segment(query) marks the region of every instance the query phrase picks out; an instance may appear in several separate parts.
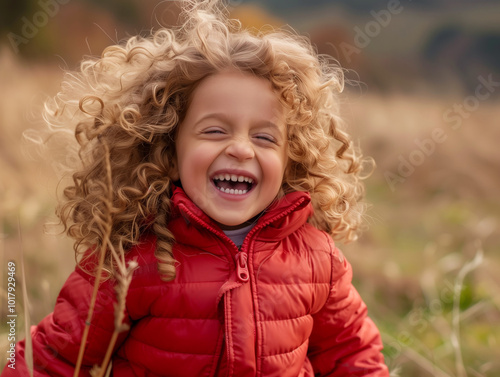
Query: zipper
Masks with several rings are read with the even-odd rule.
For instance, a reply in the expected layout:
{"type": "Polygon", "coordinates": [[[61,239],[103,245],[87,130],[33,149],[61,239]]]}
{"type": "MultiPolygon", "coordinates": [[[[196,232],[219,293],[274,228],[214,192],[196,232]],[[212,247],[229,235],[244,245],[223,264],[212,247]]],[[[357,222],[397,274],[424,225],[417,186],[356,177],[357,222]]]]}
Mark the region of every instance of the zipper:
{"type": "Polygon", "coordinates": [[[249,273],[247,261],[248,259],[248,255],[246,252],[240,251],[235,256],[237,268],[237,273],[238,279],[242,282],[247,282],[249,279],[249,273]]]}

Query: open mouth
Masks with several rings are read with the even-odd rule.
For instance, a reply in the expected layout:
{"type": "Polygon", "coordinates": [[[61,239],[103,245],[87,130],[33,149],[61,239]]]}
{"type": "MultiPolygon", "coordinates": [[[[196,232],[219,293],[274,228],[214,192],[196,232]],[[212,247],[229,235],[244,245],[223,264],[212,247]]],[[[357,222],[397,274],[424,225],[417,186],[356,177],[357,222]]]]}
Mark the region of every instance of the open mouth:
{"type": "Polygon", "coordinates": [[[213,176],[212,180],[216,188],[221,191],[225,193],[237,195],[242,195],[247,193],[253,188],[255,184],[252,178],[240,175],[230,174],[220,174],[213,176]]]}

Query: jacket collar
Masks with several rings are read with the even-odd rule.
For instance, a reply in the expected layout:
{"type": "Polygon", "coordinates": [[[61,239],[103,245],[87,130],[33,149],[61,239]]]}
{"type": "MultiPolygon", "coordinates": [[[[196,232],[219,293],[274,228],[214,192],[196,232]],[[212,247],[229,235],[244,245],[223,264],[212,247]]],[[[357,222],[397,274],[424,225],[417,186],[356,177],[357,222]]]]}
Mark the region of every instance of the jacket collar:
{"type": "MultiPolygon", "coordinates": [[[[173,232],[175,237],[178,242],[196,245],[200,241],[200,246],[217,249],[221,238],[225,239],[227,238],[219,226],[198,207],[194,204],[181,188],[174,187],[171,199],[172,203],[172,211],[171,220],[169,227],[173,232]],[[219,240],[213,239],[213,243],[208,241],[206,233],[207,230],[219,240]]],[[[301,192],[291,192],[273,203],[258,220],[254,228],[250,233],[260,230],[259,239],[266,241],[278,241],[290,234],[306,223],[308,218],[312,215],[312,207],[309,193],[301,192]]]]}

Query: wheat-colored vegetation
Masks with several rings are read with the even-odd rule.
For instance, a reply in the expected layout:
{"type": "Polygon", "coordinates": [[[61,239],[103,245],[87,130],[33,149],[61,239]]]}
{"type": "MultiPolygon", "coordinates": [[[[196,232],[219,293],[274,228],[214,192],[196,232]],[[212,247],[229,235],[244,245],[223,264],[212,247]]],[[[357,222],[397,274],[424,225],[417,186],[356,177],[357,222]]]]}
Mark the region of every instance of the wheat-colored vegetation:
{"type": "MultiPolygon", "coordinates": [[[[500,184],[500,149],[497,145],[500,131],[497,126],[500,109],[494,101],[483,102],[455,131],[443,119],[443,113],[462,98],[428,98],[397,95],[377,95],[352,92],[345,101],[344,109],[365,152],[375,158],[378,168],[367,181],[368,200],[374,205],[366,218],[369,228],[359,242],[343,247],[354,268],[355,282],[384,338],[386,360],[393,373],[406,377],[439,376],[498,376],[500,344],[500,259],[498,255],[500,203],[496,195],[500,184]],[[383,175],[387,172],[397,173],[400,155],[406,158],[417,147],[413,139],[426,140],[437,127],[443,129],[447,136],[411,175],[391,189],[383,175]]],[[[37,126],[37,112],[45,93],[54,94],[63,74],[58,67],[24,64],[5,49],[0,52],[0,258],[1,262],[0,350],[4,356],[7,345],[5,274],[7,261],[14,260],[18,268],[18,284],[20,284],[21,250],[19,233],[22,237],[28,306],[23,304],[21,288],[17,289],[16,309],[19,316],[17,332],[19,340],[25,333],[22,319],[29,311],[31,324],[35,324],[52,310],[59,290],[75,264],[71,242],[62,235],[44,234],[44,224],[54,220],[55,192],[61,172],[57,160],[65,157],[59,154],[52,160],[21,139],[23,131],[37,126]]],[[[119,268],[123,276],[120,294],[123,298],[133,265],[119,268]]],[[[105,373],[107,359],[99,369],[105,373]]],[[[118,250],[114,260],[122,260],[118,250]]],[[[117,332],[122,321],[117,318],[117,332]]],[[[2,369],[5,362],[3,357],[0,362],[2,369]]]]}

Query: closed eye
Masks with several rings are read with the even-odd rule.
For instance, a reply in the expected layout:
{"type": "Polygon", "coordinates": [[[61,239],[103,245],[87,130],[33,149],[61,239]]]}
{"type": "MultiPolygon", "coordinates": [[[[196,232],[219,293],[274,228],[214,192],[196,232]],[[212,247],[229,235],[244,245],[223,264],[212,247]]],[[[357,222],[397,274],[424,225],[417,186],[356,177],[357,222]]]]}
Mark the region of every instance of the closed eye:
{"type": "Polygon", "coordinates": [[[277,142],[275,138],[269,135],[257,135],[254,137],[260,140],[263,140],[267,142],[275,143],[276,144],[277,142]]]}
{"type": "Polygon", "coordinates": [[[210,127],[212,128],[208,128],[201,130],[201,134],[203,135],[212,136],[217,136],[226,134],[226,132],[224,129],[217,127],[210,127]]]}
{"type": "Polygon", "coordinates": [[[208,134],[222,134],[223,132],[222,130],[216,129],[213,129],[209,130],[203,131],[203,133],[208,134]]]}

